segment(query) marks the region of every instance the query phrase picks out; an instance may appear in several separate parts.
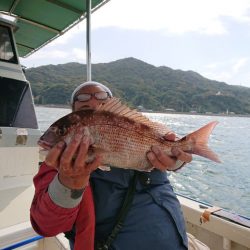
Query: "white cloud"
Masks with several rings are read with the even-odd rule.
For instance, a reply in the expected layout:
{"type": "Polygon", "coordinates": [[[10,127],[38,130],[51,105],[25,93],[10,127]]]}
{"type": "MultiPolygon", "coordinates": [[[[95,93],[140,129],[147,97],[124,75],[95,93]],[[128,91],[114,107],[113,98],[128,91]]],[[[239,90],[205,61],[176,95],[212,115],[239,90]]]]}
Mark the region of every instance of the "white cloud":
{"type": "Polygon", "coordinates": [[[250,18],[248,14],[250,7],[250,0],[219,0],[208,0],[204,1],[196,0],[153,0],[155,1],[149,0],[112,0],[95,13],[92,18],[92,24],[94,28],[109,26],[114,26],[127,29],[158,30],[168,31],[172,33],[195,32],[210,34],[222,34],[226,33],[226,28],[223,23],[222,17],[228,17],[241,22],[250,22],[250,18]]]}
{"type": "MultiPolygon", "coordinates": [[[[247,79],[245,77],[248,71],[249,70],[245,70],[246,65],[248,69],[250,66],[249,64],[248,66],[249,58],[245,57],[243,58],[234,58],[230,60],[222,61],[218,62],[214,62],[210,64],[205,66],[203,71],[204,72],[200,72],[202,75],[210,79],[215,79],[213,80],[222,81],[231,84],[241,84],[244,80],[242,79],[247,79]]],[[[244,85],[249,85],[250,83],[245,81],[244,85]]]]}
{"type": "Polygon", "coordinates": [[[213,63],[206,65],[205,64],[205,68],[209,69],[210,70],[216,69],[217,68],[219,63],[217,62],[213,62],[213,63]]]}
{"type": "Polygon", "coordinates": [[[78,48],[73,48],[72,53],[73,58],[78,62],[85,63],[86,61],[86,50],[78,48]]]}
{"type": "Polygon", "coordinates": [[[68,44],[70,41],[76,34],[81,33],[85,34],[86,26],[85,22],[81,22],[71,29],[62,35],[57,38],[52,42],[47,45],[46,47],[55,47],[55,46],[68,44]]]}
{"type": "Polygon", "coordinates": [[[69,62],[75,61],[83,63],[85,63],[86,59],[86,53],[84,53],[84,50],[76,48],[68,49],[66,51],[62,49],[63,50],[49,48],[49,49],[44,48],[38,51],[27,58],[20,58],[22,64],[28,67],[34,67],[42,65],[51,64],[65,63],[71,61],[69,62]]]}
{"type": "Polygon", "coordinates": [[[225,82],[230,83],[231,79],[233,76],[233,74],[229,71],[219,71],[217,72],[211,72],[205,73],[203,74],[207,76],[206,77],[213,80],[225,82]]]}
{"type": "Polygon", "coordinates": [[[53,63],[54,60],[58,61],[58,59],[62,61],[66,60],[68,58],[69,54],[69,52],[67,52],[60,50],[53,50],[41,49],[27,58],[20,58],[21,64],[25,65],[29,67],[33,67],[37,65],[41,65],[51,63],[53,63]]]}
{"type": "Polygon", "coordinates": [[[237,60],[232,67],[232,69],[234,73],[238,73],[240,69],[244,67],[246,64],[248,60],[248,58],[241,58],[237,60]]]}
{"type": "Polygon", "coordinates": [[[47,51],[43,50],[45,51],[40,51],[34,54],[33,57],[37,59],[42,59],[46,58],[51,59],[56,58],[63,59],[68,57],[69,53],[61,50],[51,50],[47,51]]]}

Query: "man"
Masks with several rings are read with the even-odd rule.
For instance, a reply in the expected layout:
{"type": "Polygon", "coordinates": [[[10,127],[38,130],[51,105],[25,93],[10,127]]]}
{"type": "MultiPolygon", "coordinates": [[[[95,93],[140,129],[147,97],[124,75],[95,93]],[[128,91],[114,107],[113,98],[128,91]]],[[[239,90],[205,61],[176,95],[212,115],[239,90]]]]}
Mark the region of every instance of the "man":
{"type": "MultiPolygon", "coordinates": [[[[104,249],[107,244],[106,249],[123,250],[149,250],[153,249],[162,250],[175,250],[187,249],[187,240],[182,212],[179,203],[167,178],[166,170],[175,170],[179,168],[186,162],[191,162],[191,155],[177,149],[173,149],[174,158],[167,156],[157,146],[152,146],[152,150],[147,153],[148,160],[154,168],[151,172],[134,174],[138,171],[120,169],[110,166],[112,171],[104,171],[97,169],[101,162],[101,156],[97,155],[93,162],[86,164],[85,161],[90,141],[88,137],[83,135],[83,131],[79,130],[71,142],[66,146],[64,142],[60,142],[51,149],[34,180],[36,191],[31,208],[31,221],[34,228],[39,234],[46,236],[52,236],[62,232],[71,231],[70,245],[75,250],[82,249],[93,250],[95,244],[95,249],[104,249]],[[127,193],[131,191],[131,185],[135,185],[126,213],[122,208],[127,193]],[[117,217],[122,214],[123,219],[122,226],[116,227],[117,217]],[[138,175],[138,179],[133,177],[138,175]]],[[[96,82],[86,82],[77,87],[72,95],[71,102],[73,111],[88,109],[94,110],[100,105],[106,102],[112,95],[111,91],[105,86],[96,82]]],[[[169,132],[166,136],[166,140],[175,140],[175,133],[169,132]]]]}

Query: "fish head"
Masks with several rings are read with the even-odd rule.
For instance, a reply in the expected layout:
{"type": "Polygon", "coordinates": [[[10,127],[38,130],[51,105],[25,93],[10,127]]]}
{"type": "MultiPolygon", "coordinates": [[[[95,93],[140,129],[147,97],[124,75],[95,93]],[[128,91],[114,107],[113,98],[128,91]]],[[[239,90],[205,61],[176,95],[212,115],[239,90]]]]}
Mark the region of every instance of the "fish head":
{"type": "Polygon", "coordinates": [[[73,135],[77,129],[78,128],[82,126],[81,119],[81,113],[77,112],[74,112],[61,118],[54,123],[48,128],[40,138],[38,141],[38,145],[44,149],[50,149],[56,144],[60,141],[65,141],[73,135]]]}
{"type": "Polygon", "coordinates": [[[54,126],[50,126],[48,130],[41,136],[38,142],[38,145],[45,149],[49,149],[51,148],[57,143],[62,140],[63,140],[63,138],[67,133],[67,128],[63,126],[62,127],[54,126]]]}

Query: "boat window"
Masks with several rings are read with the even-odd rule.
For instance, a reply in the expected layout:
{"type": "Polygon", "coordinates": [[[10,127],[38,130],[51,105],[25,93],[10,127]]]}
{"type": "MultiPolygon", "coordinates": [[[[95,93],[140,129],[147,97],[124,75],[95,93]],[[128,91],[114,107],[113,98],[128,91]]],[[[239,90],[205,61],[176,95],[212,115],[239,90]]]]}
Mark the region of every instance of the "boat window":
{"type": "Polygon", "coordinates": [[[0,25],[0,61],[4,61],[8,62],[17,63],[17,58],[14,47],[14,44],[12,40],[10,28],[0,25]]]}
{"type": "Polygon", "coordinates": [[[0,102],[0,126],[10,127],[13,126],[19,107],[23,97],[26,89],[27,89],[27,84],[26,82],[16,81],[12,79],[2,78],[1,81],[0,102]]]}

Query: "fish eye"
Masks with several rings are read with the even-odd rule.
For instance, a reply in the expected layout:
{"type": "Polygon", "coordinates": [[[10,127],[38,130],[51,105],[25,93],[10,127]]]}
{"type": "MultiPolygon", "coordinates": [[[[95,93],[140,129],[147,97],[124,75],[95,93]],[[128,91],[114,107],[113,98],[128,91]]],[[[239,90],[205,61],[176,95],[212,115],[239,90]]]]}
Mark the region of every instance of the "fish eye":
{"type": "Polygon", "coordinates": [[[62,136],[66,134],[67,130],[67,128],[65,127],[61,127],[63,128],[59,128],[58,131],[58,135],[62,136]]]}

